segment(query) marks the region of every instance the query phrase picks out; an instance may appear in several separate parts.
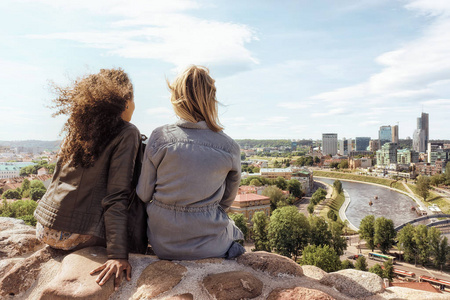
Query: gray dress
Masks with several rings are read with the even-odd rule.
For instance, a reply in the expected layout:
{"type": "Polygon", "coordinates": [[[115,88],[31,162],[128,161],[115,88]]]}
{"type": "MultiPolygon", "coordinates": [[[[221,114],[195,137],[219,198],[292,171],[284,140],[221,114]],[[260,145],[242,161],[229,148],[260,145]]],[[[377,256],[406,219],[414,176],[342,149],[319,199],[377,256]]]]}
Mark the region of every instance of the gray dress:
{"type": "Polygon", "coordinates": [[[196,123],[181,120],[174,124],[162,126],[154,130],[149,140],[144,157],[142,170],[137,189],[137,193],[142,200],[147,203],[149,241],[156,255],[162,259],[199,259],[211,257],[224,257],[234,240],[243,239],[243,234],[235,225],[225,212],[234,201],[240,182],[240,149],[236,142],[223,132],[212,132],[204,121],[196,123]]]}

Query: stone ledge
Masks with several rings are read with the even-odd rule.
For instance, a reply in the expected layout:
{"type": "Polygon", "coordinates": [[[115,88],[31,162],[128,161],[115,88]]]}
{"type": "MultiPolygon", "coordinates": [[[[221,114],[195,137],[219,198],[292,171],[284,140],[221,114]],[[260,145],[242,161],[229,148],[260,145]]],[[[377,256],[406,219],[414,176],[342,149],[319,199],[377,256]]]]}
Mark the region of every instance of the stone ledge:
{"type": "MultiPolygon", "coordinates": [[[[325,299],[353,299],[360,298],[377,300],[386,299],[415,299],[416,293],[404,288],[389,288],[385,290],[379,285],[381,278],[371,273],[349,270],[327,273],[313,266],[300,266],[289,259],[276,254],[264,252],[253,252],[244,254],[236,260],[226,260],[217,258],[195,261],[168,261],[160,260],[155,256],[131,254],[129,261],[133,268],[131,281],[123,281],[119,291],[114,292],[112,280],[100,288],[95,282],[96,275],[89,275],[90,271],[106,260],[105,248],[97,247],[88,248],[73,252],[54,250],[41,244],[35,246],[42,249],[37,251],[27,248],[25,256],[19,249],[24,245],[20,243],[8,243],[16,253],[22,253],[22,256],[2,257],[0,263],[5,269],[0,272],[0,299],[99,299],[121,300],[126,299],[200,299],[325,299]]],[[[10,241],[22,241],[33,229],[14,219],[0,218],[0,233],[7,228],[12,236],[10,241]]],[[[447,299],[446,295],[422,293],[423,299],[447,299]]]]}

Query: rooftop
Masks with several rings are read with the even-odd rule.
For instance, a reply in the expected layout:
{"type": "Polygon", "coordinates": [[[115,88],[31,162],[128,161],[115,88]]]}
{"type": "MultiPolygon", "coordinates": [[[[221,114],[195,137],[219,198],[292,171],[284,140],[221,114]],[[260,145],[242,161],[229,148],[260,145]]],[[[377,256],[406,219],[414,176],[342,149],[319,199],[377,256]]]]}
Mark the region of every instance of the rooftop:
{"type": "Polygon", "coordinates": [[[235,199],[234,202],[242,202],[255,201],[266,200],[271,199],[268,197],[252,193],[247,193],[249,194],[238,194],[235,199]]]}

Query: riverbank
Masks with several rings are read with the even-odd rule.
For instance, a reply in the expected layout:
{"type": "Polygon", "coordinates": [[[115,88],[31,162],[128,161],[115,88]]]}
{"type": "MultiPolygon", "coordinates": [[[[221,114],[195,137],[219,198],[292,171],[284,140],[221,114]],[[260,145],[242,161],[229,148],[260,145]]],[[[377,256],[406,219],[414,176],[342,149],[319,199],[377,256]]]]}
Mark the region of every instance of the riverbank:
{"type": "Polygon", "coordinates": [[[348,219],[345,214],[345,210],[346,210],[350,202],[350,198],[348,193],[344,192],[340,194],[335,193],[335,189],[329,184],[318,180],[314,181],[320,183],[323,185],[327,186],[327,190],[331,190],[333,192],[327,194],[327,198],[323,204],[319,204],[323,206],[320,210],[320,216],[326,218],[327,218],[327,214],[329,210],[333,210],[338,217],[338,220],[344,222],[349,230],[348,229],[347,234],[352,234],[357,232],[358,228],[351,223],[348,219]]]}
{"type": "Polygon", "coordinates": [[[389,179],[370,176],[353,174],[334,171],[329,171],[313,170],[313,177],[324,177],[338,179],[361,182],[367,183],[371,183],[386,186],[392,188],[398,189],[404,192],[408,192],[407,191],[404,186],[398,181],[389,179]]]}

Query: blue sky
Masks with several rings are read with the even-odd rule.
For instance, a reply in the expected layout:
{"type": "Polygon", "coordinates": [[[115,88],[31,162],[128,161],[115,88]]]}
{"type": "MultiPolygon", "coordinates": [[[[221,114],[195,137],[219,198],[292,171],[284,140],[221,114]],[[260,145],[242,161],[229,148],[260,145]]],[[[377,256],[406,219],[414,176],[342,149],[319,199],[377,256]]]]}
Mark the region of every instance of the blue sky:
{"type": "Polygon", "coordinates": [[[430,139],[450,139],[450,0],[357,0],[277,1],[259,0],[199,1],[165,0],[161,1],[95,0],[62,1],[58,0],[1,0],[0,5],[0,105],[1,116],[0,140],[17,140],[32,139],[51,140],[60,139],[59,133],[64,121],[63,117],[51,118],[49,80],[63,85],[85,73],[94,73],[102,68],[121,67],[131,76],[134,85],[136,109],[132,122],[148,136],[155,127],[177,120],[170,105],[166,79],[173,80],[178,71],[190,64],[207,65],[216,81],[218,100],[223,104],[220,108],[220,118],[228,134],[234,138],[274,139],[279,138],[299,139],[304,138],[320,139],[323,132],[338,133],[338,138],[362,136],[377,137],[380,125],[399,125],[400,138],[411,136],[422,110],[430,114],[430,139]]]}

